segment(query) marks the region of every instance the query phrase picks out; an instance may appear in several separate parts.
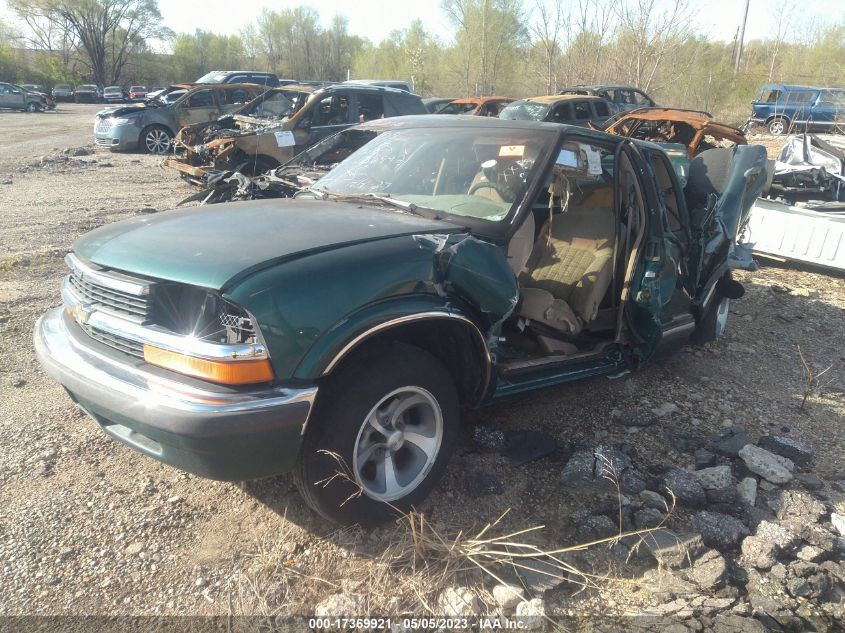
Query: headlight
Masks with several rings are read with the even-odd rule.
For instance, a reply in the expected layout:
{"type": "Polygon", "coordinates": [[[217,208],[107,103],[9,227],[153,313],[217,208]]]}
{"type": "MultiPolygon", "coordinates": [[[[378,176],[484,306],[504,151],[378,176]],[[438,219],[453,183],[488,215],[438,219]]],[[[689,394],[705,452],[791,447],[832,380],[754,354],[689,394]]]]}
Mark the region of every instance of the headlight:
{"type": "Polygon", "coordinates": [[[153,320],[155,324],[179,336],[182,342],[178,345],[158,345],[156,341],[149,341],[143,348],[145,362],[184,374],[224,384],[248,384],[273,381],[274,373],[252,316],[244,309],[207,290],[175,284],[163,284],[153,289],[153,320]]]}
{"type": "Polygon", "coordinates": [[[133,120],[135,119],[125,118],[112,118],[111,121],[113,126],[116,125],[129,124],[135,121],[133,120]]]}

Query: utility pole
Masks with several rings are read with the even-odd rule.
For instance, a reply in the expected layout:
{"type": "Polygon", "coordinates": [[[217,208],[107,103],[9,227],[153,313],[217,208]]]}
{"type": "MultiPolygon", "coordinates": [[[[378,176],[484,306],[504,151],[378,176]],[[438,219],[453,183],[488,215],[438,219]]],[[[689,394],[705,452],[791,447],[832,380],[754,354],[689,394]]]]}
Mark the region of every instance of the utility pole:
{"type": "Polygon", "coordinates": [[[743,18],[740,28],[736,51],[734,70],[734,76],[738,75],[743,50],[745,29],[748,15],[750,0],[746,0],[743,18]]]}

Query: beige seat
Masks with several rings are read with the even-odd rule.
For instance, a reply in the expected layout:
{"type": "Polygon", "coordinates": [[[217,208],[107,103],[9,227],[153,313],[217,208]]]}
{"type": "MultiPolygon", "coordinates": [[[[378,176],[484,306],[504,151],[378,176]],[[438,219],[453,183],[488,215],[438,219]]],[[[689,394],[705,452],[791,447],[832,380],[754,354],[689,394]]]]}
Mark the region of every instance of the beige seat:
{"type": "Polygon", "coordinates": [[[580,333],[586,324],[594,319],[611,282],[616,231],[614,214],[608,196],[594,196],[577,204],[571,202],[566,212],[553,217],[542,229],[526,265],[526,270],[520,275],[521,299],[519,315],[531,321],[536,321],[561,332],[573,335],[580,333]]]}

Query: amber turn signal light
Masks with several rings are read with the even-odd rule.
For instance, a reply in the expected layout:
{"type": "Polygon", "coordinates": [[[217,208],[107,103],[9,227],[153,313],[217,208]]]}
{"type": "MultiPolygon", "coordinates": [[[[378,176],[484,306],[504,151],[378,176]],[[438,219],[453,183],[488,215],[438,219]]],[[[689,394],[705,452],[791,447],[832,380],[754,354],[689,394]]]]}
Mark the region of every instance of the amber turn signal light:
{"type": "Polygon", "coordinates": [[[144,359],[148,363],[184,374],[219,383],[236,385],[266,382],[273,380],[274,376],[269,360],[264,359],[229,361],[217,361],[188,356],[149,345],[144,345],[144,359]]]}

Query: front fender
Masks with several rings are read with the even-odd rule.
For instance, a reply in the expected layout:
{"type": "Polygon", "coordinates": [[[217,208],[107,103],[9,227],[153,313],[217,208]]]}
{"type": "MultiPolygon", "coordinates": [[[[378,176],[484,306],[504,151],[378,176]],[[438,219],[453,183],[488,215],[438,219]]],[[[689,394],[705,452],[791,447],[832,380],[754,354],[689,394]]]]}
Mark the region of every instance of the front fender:
{"type": "Polygon", "coordinates": [[[446,304],[440,297],[431,295],[415,295],[396,298],[365,307],[347,316],[324,334],[311,348],[299,364],[294,374],[294,378],[304,380],[312,380],[329,373],[351,352],[359,345],[371,337],[387,331],[391,328],[415,322],[437,320],[454,320],[463,322],[475,331],[480,344],[486,349],[484,338],[471,316],[454,304],[446,304]]]}

